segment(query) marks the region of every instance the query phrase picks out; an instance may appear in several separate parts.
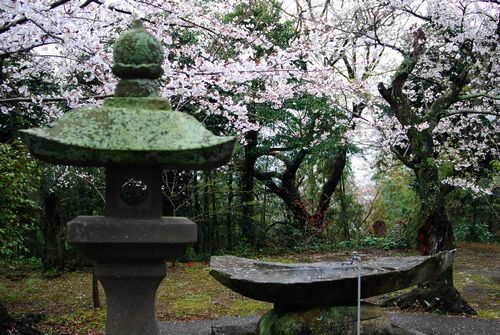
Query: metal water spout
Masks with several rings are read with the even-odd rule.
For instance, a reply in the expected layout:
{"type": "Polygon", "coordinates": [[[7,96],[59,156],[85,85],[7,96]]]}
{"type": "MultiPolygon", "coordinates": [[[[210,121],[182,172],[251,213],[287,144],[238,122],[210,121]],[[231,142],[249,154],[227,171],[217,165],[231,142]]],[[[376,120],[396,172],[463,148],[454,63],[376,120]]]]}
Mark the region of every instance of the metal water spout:
{"type": "Polygon", "coordinates": [[[118,38],[114,46],[114,60],[113,73],[120,78],[113,98],[106,99],[102,107],[92,106],[75,109],[46,127],[24,130],[23,137],[33,155],[50,163],[85,166],[104,166],[106,170],[106,203],[104,216],[79,216],[67,224],[68,240],[88,258],[95,261],[95,274],[104,287],[107,299],[107,312],[106,335],[159,335],[159,328],[156,316],[155,297],[158,286],[166,274],[165,260],[174,260],[181,255],[185,246],[197,241],[197,229],[195,223],[186,218],[161,216],[162,169],[200,170],[214,168],[226,163],[231,158],[236,138],[215,136],[194,118],[182,112],[172,111],[169,102],[159,96],[159,79],[162,74],[163,52],[161,44],[138,21],[118,38]]]}
{"type": "MultiPolygon", "coordinates": [[[[360,335],[361,319],[361,308],[360,304],[361,300],[361,273],[360,268],[358,265],[357,278],[357,307],[356,328],[356,335],[360,335]]],[[[349,262],[342,262],[342,265],[353,265],[355,261],[357,262],[361,262],[362,258],[359,252],[353,251],[351,255],[351,258],[349,262]]]]}
{"type": "Polygon", "coordinates": [[[355,261],[360,262],[361,262],[362,258],[360,253],[356,251],[353,251],[351,255],[350,261],[346,262],[342,262],[342,265],[353,265],[355,261]]]}

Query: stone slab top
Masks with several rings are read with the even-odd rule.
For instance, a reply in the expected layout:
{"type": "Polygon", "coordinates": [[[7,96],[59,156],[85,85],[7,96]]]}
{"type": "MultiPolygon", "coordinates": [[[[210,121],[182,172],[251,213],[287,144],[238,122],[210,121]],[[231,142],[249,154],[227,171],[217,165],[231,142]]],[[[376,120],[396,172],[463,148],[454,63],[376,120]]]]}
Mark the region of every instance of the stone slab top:
{"type": "Polygon", "coordinates": [[[236,292],[253,299],[270,302],[280,307],[291,308],[298,308],[330,305],[351,304],[357,301],[357,293],[358,275],[361,281],[361,299],[406,288],[431,279],[442,273],[452,265],[455,250],[438,253],[431,256],[390,257],[350,264],[338,262],[305,263],[289,264],[274,262],[265,262],[233,256],[222,256],[212,257],[210,263],[210,274],[222,284],[236,292]]]}

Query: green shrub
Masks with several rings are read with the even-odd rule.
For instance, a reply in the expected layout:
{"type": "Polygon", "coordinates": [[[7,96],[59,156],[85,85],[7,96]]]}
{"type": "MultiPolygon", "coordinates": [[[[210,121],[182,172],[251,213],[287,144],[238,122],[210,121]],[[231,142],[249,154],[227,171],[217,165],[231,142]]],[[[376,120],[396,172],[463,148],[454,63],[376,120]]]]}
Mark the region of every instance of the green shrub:
{"type": "Polygon", "coordinates": [[[33,236],[36,218],[38,214],[39,206],[37,195],[38,187],[40,180],[40,170],[35,161],[31,158],[26,149],[19,141],[15,141],[11,144],[0,144],[0,259],[10,263],[18,261],[29,254],[28,246],[33,236]]]}
{"type": "Polygon", "coordinates": [[[488,228],[488,225],[484,223],[471,224],[465,223],[454,224],[454,234],[457,241],[467,241],[486,242],[494,240],[494,234],[491,233],[488,228]]]}
{"type": "Polygon", "coordinates": [[[391,235],[383,237],[375,237],[370,235],[360,239],[340,242],[339,247],[342,249],[354,249],[373,248],[377,248],[386,250],[401,249],[406,249],[410,247],[410,243],[408,242],[406,238],[401,238],[391,235]]]}

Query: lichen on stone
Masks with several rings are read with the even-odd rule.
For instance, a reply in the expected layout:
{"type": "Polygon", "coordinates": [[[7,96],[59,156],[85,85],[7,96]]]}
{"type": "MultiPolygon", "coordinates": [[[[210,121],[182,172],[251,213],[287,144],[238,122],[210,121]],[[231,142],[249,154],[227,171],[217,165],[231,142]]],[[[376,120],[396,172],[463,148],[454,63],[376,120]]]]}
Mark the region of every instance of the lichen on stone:
{"type": "Polygon", "coordinates": [[[163,49],[158,40],[145,29],[140,20],[134,22],[133,26],[118,38],[114,45],[113,52],[115,63],[112,69],[114,74],[123,79],[130,78],[157,79],[163,74],[163,70],[161,66],[164,58],[163,49]]]}
{"type": "MultiPolygon", "coordinates": [[[[356,333],[356,318],[357,310],[356,306],[324,306],[306,309],[289,311],[285,310],[273,309],[264,315],[259,321],[257,335],[353,335],[356,333]]],[[[392,334],[390,321],[381,308],[368,304],[361,305],[361,334],[380,335],[392,334]]]]}

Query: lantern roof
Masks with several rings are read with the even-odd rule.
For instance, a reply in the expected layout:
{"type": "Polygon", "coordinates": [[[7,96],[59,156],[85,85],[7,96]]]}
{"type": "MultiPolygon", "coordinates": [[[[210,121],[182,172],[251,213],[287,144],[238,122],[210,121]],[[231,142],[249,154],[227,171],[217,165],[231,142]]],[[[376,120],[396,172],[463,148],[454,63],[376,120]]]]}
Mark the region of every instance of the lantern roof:
{"type": "Polygon", "coordinates": [[[34,156],[50,163],[87,166],[102,166],[117,165],[148,166],[155,165],[170,169],[205,169],[214,168],[228,162],[233,152],[236,139],[231,136],[215,136],[193,117],[185,113],[172,110],[169,101],[159,97],[158,79],[162,74],[163,50],[158,40],[145,29],[140,22],[136,21],[130,30],[123,33],[115,43],[113,52],[115,63],[112,69],[114,74],[121,78],[116,88],[114,97],[106,99],[102,107],[92,106],[77,108],[67,113],[62,117],[44,127],[22,130],[22,136],[34,156]]]}

